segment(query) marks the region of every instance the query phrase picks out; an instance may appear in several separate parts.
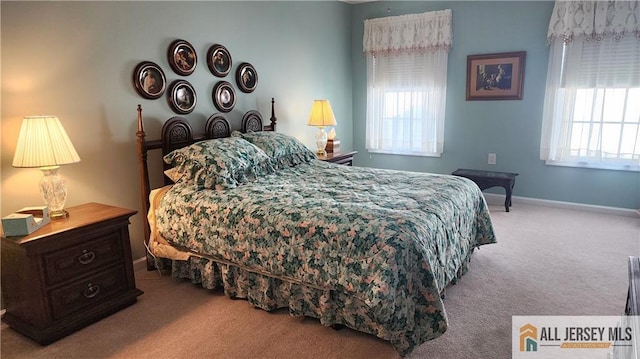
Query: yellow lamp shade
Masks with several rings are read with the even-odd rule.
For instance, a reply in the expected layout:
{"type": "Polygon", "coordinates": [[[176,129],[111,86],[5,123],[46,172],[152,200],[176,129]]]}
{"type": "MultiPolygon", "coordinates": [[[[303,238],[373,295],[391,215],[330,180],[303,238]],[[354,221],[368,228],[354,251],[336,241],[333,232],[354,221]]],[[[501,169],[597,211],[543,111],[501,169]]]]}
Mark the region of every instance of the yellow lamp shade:
{"type": "Polygon", "coordinates": [[[309,126],[323,127],[328,126],[332,126],[336,125],[336,120],[330,104],[329,100],[314,100],[308,122],[309,126]]]}

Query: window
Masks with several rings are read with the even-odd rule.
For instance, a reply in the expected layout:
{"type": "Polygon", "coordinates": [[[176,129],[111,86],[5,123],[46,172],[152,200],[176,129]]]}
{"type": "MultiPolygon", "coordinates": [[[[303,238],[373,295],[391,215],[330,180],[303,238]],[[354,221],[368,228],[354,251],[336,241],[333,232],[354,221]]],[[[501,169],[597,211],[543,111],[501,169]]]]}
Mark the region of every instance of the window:
{"type": "Polygon", "coordinates": [[[389,17],[365,21],[364,47],[367,65],[367,98],[366,147],[371,152],[432,156],[440,156],[443,150],[444,124],[448,52],[451,45],[451,10],[420,14],[389,17]]]}
{"type": "MultiPolygon", "coordinates": [[[[636,38],[632,32],[625,36],[624,32],[614,32],[564,35],[552,39],[544,105],[541,147],[541,158],[548,164],[621,170],[640,171],[640,37],[636,38]]],[[[622,11],[620,7],[606,8],[592,2],[591,9],[583,2],[577,2],[585,7],[574,7],[570,12],[579,9],[582,13],[604,11],[610,19],[617,16],[610,11],[622,11]]]]}
{"type": "Polygon", "coordinates": [[[640,87],[636,88],[603,88],[577,89],[576,92],[573,119],[568,122],[569,129],[567,139],[568,158],[596,158],[600,160],[617,160],[621,161],[637,159],[640,144],[638,135],[640,114],[640,87]]]}

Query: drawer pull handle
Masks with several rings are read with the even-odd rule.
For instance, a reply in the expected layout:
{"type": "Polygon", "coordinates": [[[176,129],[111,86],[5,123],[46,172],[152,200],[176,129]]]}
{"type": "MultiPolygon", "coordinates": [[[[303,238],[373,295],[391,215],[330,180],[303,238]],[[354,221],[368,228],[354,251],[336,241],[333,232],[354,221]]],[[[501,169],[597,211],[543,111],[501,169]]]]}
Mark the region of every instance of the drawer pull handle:
{"type": "Polygon", "coordinates": [[[88,252],[87,250],[83,250],[83,254],[78,257],[79,262],[84,265],[87,265],[91,263],[95,258],[95,253],[93,252],[88,252]]]}
{"type": "Polygon", "coordinates": [[[90,283],[89,283],[86,289],[84,290],[83,295],[87,298],[92,298],[96,296],[99,292],[100,291],[100,287],[98,285],[94,285],[90,283]]]}

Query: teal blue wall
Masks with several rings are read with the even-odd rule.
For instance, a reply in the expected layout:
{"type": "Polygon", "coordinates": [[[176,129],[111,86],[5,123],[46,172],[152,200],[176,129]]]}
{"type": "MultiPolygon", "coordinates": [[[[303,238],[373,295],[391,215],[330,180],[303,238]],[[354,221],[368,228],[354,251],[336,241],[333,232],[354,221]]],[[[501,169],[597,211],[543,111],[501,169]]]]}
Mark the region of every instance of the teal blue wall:
{"type": "Polygon", "coordinates": [[[450,173],[457,168],[488,169],[520,173],[516,182],[515,195],[550,200],[635,209],[640,208],[640,173],[548,166],[539,159],[539,148],[542,111],[549,49],[546,44],[546,33],[553,5],[552,1],[388,1],[353,5],[352,15],[353,123],[355,148],[359,151],[355,165],[441,173],[450,173]],[[366,19],[438,10],[453,9],[453,48],[449,55],[444,154],[439,158],[367,154],[365,144],[366,67],[362,49],[363,23],[366,19]],[[505,52],[526,51],[526,60],[523,99],[507,101],[465,101],[466,64],[467,55],[505,52]],[[497,165],[487,165],[487,154],[497,153],[497,165]]]}
{"type": "MultiPolygon", "coordinates": [[[[270,98],[275,97],[279,131],[297,137],[313,149],[316,129],[306,125],[313,100],[319,98],[330,99],[338,124],[336,133],[345,147],[352,147],[351,28],[351,5],[335,1],[306,2],[134,1],[41,1],[1,1],[1,145],[1,217],[23,207],[43,204],[38,191],[38,182],[42,175],[37,169],[12,169],[11,165],[22,116],[52,113],[60,118],[82,160],[60,170],[69,187],[68,206],[89,202],[100,202],[140,210],[141,205],[136,147],[136,104],[142,104],[149,139],[158,139],[162,123],[173,115],[165,97],[155,100],[142,99],[132,85],[133,68],[141,61],[154,61],[163,68],[168,80],[185,79],[192,83],[199,95],[195,111],[185,116],[198,132],[208,117],[217,111],[211,99],[212,86],[219,80],[209,72],[205,59],[206,50],[216,42],[228,47],[234,61],[233,72],[240,61],[253,63],[259,74],[258,88],[251,94],[238,93],[236,108],[228,116],[238,121],[245,111],[257,109],[268,119],[270,112],[270,98]],[[185,77],[179,76],[170,69],[166,57],[169,44],[176,38],[188,40],[196,49],[200,60],[193,74],[185,77]]],[[[131,219],[132,246],[135,258],[143,257],[141,212],[131,219]]],[[[152,156],[153,185],[160,185],[160,158],[152,156]]],[[[233,73],[223,79],[235,84],[233,73]]]]}

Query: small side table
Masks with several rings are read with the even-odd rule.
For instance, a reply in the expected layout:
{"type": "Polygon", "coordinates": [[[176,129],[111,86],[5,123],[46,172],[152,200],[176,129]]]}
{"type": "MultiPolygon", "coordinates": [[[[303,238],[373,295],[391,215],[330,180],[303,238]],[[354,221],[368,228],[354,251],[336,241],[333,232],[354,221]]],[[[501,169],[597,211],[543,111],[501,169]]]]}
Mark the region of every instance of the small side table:
{"type": "Polygon", "coordinates": [[[136,288],[128,227],[130,218],[137,211],[96,203],[89,203],[68,208],[69,218],[55,220],[25,237],[1,237],[1,264],[2,294],[7,311],[1,320],[15,330],[43,345],[53,342],[136,302],[142,291],[136,288]]]}
{"type": "Polygon", "coordinates": [[[516,173],[490,171],[467,169],[458,169],[451,174],[453,175],[468,178],[477,184],[480,189],[483,190],[493,187],[502,187],[506,190],[505,208],[506,212],[509,212],[509,208],[512,204],[511,199],[513,189],[515,185],[515,179],[518,174],[516,173]]]}
{"type": "Polygon", "coordinates": [[[349,151],[347,152],[330,152],[323,155],[317,155],[318,159],[324,161],[333,163],[342,164],[348,166],[352,166],[354,157],[357,153],[357,151],[349,151]]]}

